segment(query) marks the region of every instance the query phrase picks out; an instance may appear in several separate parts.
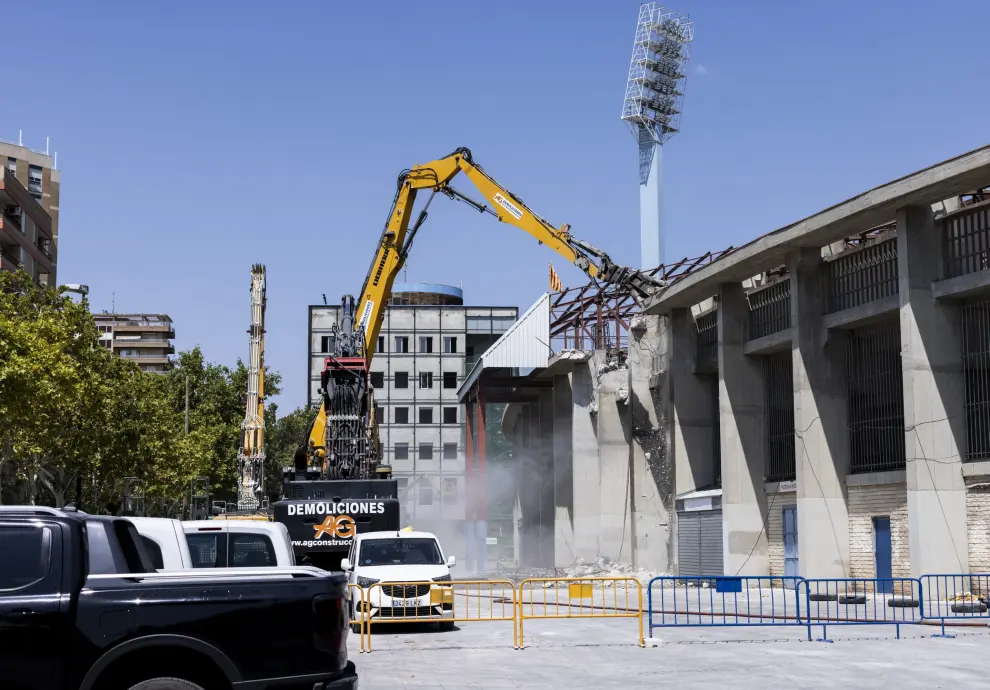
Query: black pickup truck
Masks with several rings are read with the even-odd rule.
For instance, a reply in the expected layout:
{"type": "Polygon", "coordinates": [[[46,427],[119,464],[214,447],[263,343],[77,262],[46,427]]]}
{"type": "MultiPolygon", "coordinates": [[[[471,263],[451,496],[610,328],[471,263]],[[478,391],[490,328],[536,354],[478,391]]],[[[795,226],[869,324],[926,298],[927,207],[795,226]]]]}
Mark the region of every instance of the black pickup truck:
{"type": "Polygon", "coordinates": [[[357,674],[347,657],[348,607],[345,578],[308,567],[215,575],[202,571],[156,572],[133,523],[125,519],[39,509],[21,512],[0,509],[0,688],[6,690],[256,690],[286,688],[333,690],[357,688],[357,674]]]}

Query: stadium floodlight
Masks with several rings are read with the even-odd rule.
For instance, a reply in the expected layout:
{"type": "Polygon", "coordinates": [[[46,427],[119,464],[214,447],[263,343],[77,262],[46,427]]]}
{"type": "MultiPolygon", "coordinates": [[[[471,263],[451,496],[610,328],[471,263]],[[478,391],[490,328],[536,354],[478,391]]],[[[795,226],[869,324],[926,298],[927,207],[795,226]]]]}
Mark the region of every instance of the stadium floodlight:
{"type": "Polygon", "coordinates": [[[641,236],[641,263],[643,268],[652,268],[663,263],[663,237],[661,221],[662,199],[661,153],[663,144],[679,131],[687,64],[689,57],[689,47],[694,35],[694,22],[654,2],[641,4],[640,8],[621,117],[637,140],[639,152],[641,236]]]}

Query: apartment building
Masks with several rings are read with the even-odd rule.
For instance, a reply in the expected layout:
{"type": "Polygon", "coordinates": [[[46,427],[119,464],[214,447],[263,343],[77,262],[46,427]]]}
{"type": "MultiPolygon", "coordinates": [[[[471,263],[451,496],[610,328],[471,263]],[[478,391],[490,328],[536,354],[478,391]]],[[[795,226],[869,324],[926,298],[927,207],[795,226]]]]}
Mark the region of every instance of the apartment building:
{"type": "Polygon", "coordinates": [[[34,150],[17,143],[0,140],[0,164],[17,179],[51,219],[51,236],[56,246],[58,242],[59,217],[60,171],[55,169],[54,160],[48,153],[34,150]]]}
{"type": "MultiPolygon", "coordinates": [[[[465,455],[463,408],[458,405],[457,388],[474,363],[518,318],[517,307],[465,306],[461,288],[431,284],[396,285],[384,318],[372,366],[372,380],[385,462],[390,464],[398,482],[404,519],[419,528],[437,530],[442,524],[460,523],[464,520],[465,455]]],[[[339,315],[340,305],[310,305],[309,310],[309,404],[320,404],[318,389],[326,351],[330,348],[329,334],[339,315]]]]}
{"type": "Polygon", "coordinates": [[[0,173],[0,270],[13,271],[23,268],[39,285],[56,286],[56,252],[52,219],[33,195],[15,176],[8,168],[1,168],[0,173]]]}
{"type": "Polygon", "coordinates": [[[111,314],[105,312],[101,314],[93,314],[99,331],[101,343],[120,357],[136,362],[143,371],[159,373],[167,371],[170,365],[169,355],[174,354],[175,350],[171,340],[176,336],[171,318],[164,314],[111,314]]]}

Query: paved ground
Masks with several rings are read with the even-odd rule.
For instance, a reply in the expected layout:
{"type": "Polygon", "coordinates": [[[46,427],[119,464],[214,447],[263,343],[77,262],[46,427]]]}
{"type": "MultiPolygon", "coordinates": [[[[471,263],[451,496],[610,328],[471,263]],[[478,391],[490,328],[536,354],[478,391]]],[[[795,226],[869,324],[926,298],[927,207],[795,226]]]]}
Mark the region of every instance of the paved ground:
{"type": "MultiPolygon", "coordinates": [[[[350,653],[358,668],[362,690],[492,688],[631,689],[675,684],[679,689],[712,687],[793,688],[987,688],[986,660],[990,654],[990,628],[961,628],[954,639],[931,638],[938,628],[912,625],[901,626],[902,639],[896,640],[893,626],[831,626],[827,633],[834,643],[808,642],[806,628],[668,628],[656,631],[660,646],[638,648],[636,620],[525,620],[526,650],[512,650],[512,622],[490,621],[461,623],[455,631],[441,632],[428,625],[387,625],[372,634],[372,652],[360,655],[357,635],[350,636],[350,653]]],[[[814,628],[814,637],[821,637],[821,627],[814,628]]]]}

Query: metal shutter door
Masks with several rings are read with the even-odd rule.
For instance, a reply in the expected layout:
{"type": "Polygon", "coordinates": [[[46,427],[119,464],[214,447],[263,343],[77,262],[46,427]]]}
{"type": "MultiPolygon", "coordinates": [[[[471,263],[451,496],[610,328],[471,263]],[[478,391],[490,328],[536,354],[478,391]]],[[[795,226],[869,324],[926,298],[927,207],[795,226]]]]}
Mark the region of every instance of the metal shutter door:
{"type": "Polygon", "coordinates": [[[678,574],[687,577],[697,576],[701,575],[701,512],[685,512],[678,512],[678,574]]]}
{"type": "Polygon", "coordinates": [[[709,576],[724,575],[723,555],[722,510],[700,511],[700,547],[702,575],[709,576]]]}

